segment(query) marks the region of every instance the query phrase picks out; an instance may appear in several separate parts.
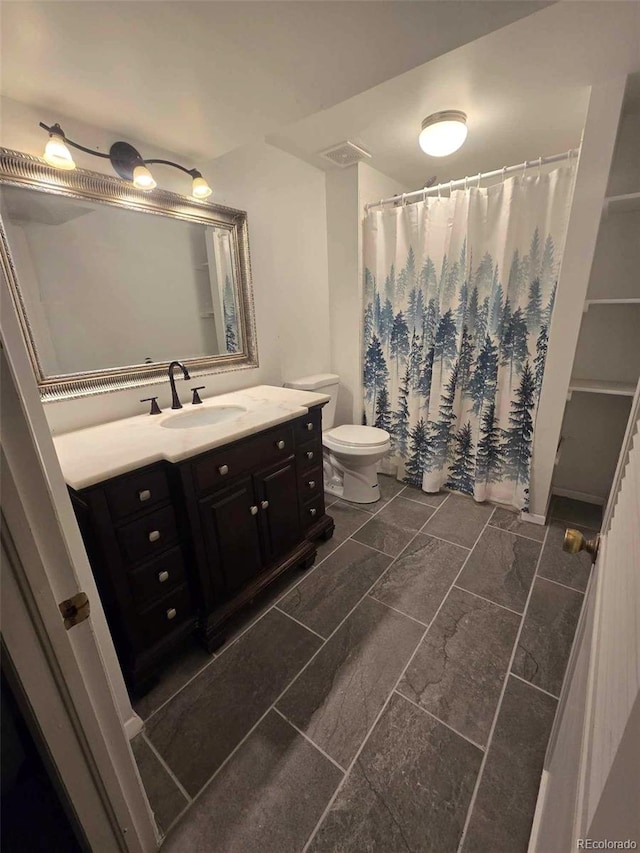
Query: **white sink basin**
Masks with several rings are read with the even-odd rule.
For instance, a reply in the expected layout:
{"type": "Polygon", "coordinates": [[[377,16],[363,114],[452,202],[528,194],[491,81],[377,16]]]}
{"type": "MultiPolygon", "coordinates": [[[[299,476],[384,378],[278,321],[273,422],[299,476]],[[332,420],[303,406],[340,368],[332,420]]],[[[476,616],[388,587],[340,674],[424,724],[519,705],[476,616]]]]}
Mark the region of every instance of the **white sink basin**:
{"type": "Polygon", "coordinates": [[[187,429],[207,427],[236,419],[246,413],[247,409],[240,406],[213,406],[205,408],[200,408],[174,414],[167,417],[160,423],[161,427],[169,429],[187,429]]]}

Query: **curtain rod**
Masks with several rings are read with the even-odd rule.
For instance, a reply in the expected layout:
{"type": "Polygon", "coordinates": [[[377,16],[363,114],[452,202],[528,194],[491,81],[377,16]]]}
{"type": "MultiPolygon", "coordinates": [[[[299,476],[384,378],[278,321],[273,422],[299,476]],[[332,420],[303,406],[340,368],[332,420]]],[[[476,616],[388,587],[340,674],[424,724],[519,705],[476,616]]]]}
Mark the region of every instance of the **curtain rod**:
{"type": "Polygon", "coordinates": [[[443,190],[452,190],[462,186],[466,187],[471,182],[477,182],[496,177],[505,177],[515,172],[522,171],[535,167],[540,168],[544,165],[578,157],[579,149],[573,149],[566,152],[546,157],[540,157],[533,161],[527,161],[523,163],[484,173],[479,173],[473,176],[447,182],[407,193],[400,194],[375,202],[365,204],[365,213],[373,208],[393,204],[399,201],[404,204],[407,200],[422,196],[423,198],[430,194],[439,193],[443,190]]]}

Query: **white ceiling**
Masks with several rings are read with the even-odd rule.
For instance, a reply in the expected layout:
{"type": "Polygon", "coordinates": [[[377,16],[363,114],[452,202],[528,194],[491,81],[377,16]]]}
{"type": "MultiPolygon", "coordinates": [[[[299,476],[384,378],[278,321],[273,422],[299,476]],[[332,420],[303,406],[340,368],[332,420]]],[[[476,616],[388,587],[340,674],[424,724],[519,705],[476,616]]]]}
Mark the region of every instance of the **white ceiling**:
{"type": "MultiPolygon", "coordinates": [[[[148,140],[144,156],[152,156],[153,145],[181,153],[184,159],[208,160],[339,103],[472,40],[545,7],[548,3],[498,0],[494,2],[392,2],[236,2],[138,2],[5,1],[2,5],[1,63],[3,95],[43,110],[52,122],[58,112],[129,138],[148,140]]],[[[73,139],[73,127],[64,128],[73,139]]]]}
{"type": "Polygon", "coordinates": [[[636,2],[573,2],[556,4],[518,22],[464,46],[267,137],[268,141],[324,169],[336,168],[317,156],[317,152],[348,138],[372,153],[371,165],[411,188],[420,188],[434,175],[445,181],[560,152],[579,145],[591,83],[640,68],[640,4],[636,2]],[[430,158],[423,154],[416,142],[422,118],[442,109],[463,109],[468,115],[469,136],[464,146],[448,158],[430,158]]]}

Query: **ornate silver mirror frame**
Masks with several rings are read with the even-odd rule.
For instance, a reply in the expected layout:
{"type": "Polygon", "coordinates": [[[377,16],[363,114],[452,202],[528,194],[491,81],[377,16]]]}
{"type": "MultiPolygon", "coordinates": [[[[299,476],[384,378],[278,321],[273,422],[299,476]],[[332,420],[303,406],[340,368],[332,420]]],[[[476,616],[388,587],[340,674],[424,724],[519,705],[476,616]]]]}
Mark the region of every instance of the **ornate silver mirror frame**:
{"type": "MultiPolygon", "coordinates": [[[[217,373],[258,366],[258,359],[246,212],[209,203],[196,201],[174,193],[156,189],[149,193],[138,190],[121,179],[82,169],[64,172],[51,167],[42,159],[0,147],[0,185],[22,187],[77,199],[86,199],[122,208],[226,229],[231,233],[238,295],[239,319],[243,348],[241,352],[204,357],[182,359],[192,375],[217,373]]],[[[42,399],[48,401],[64,399],[152,384],[166,379],[169,361],[165,362],[48,376],[43,371],[5,230],[0,221],[0,260],[21,324],[42,399]]]]}

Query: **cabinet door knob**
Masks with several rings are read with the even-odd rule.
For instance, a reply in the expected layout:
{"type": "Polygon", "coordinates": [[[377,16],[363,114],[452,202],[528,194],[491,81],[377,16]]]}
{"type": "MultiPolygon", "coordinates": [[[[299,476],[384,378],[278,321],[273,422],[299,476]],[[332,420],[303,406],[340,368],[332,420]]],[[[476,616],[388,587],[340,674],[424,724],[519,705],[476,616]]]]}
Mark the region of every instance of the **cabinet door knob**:
{"type": "Polygon", "coordinates": [[[150,532],[149,531],[148,538],[149,542],[152,543],[157,541],[161,538],[161,534],[159,530],[154,530],[150,532]]]}
{"type": "Polygon", "coordinates": [[[312,451],[307,451],[306,454],[306,456],[308,460],[312,460],[314,457],[314,452],[312,451]]]}
{"type": "Polygon", "coordinates": [[[162,571],[158,573],[158,580],[161,584],[162,583],[166,582],[169,578],[169,572],[165,570],[162,571]]]}
{"type": "Polygon", "coordinates": [[[268,509],[269,505],[269,501],[268,500],[264,500],[262,501],[261,502],[261,506],[263,510],[264,510],[268,509]]]}
{"type": "Polygon", "coordinates": [[[311,481],[308,481],[308,487],[311,489],[315,488],[316,484],[317,483],[313,480],[309,480],[311,481]]]}
{"type": "Polygon", "coordinates": [[[257,505],[252,505],[250,508],[250,512],[253,516],[257,515],[258,511],[258,509],[257,505]]]}
{"type": "Polygon", "coordinates": [[[285,448],[285,442],[284,440],[280,440],[276,442],[276,447],[281,450],[285,448]]]}
{"type": "Polygon", "coordinates": [[[228,465],[224,464],[224,465],[219,466],[218,470],[219,474],[223,476],[229,473],[229,469],[228,465]]]}
{"type": "Polygon", "coordinates": [[[311,508],[309,511],[311,517],[315,517],[317,513],[317,509],[315,508],[311,508]]]}
{"type": "Polygon", "coordinates": [[[314,424],[311,422],[307,422],[306,424],[306,428],[308,431],[312,431],[314,428],[314,424]]]}
{"type": "Polygon", "coordinates": [[[168,620],[172,620],[176,617],[177,613],[176,609],[174,608],[170,608],[166,611],[166,615],[168,620]]]}
{"type": "Polygon", "coordinates": [[[140,502],[144,502],[149,500],[151,497],[151,492],[149,489],[145,489],[138,492],[138,497],[140,502]]]}

